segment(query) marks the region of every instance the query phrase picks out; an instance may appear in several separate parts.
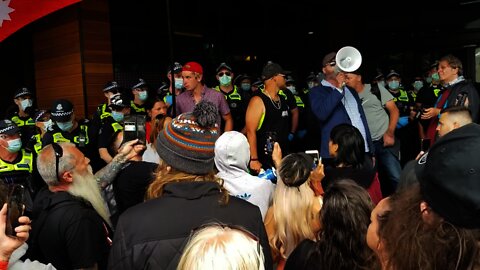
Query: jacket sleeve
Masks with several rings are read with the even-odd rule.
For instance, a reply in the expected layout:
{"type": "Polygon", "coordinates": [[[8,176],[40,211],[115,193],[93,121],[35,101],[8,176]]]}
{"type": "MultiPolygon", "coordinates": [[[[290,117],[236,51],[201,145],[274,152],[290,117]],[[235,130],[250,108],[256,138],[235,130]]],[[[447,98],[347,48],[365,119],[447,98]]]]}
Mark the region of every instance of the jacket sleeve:
{"type": "Polygon", "coordinates": [[[480,100],[478,92],[474,85],[470,83],[467,87],[468,91],[468,100],[469,102],[468,107],[472,115],[473,122],[478,123],[479,123],[480,104],[480,100]]]}
{"type": "Polygon", "coordinates": [[[316,87],[312,88],[309,93],[311,102],[311,109],[315,116],[322,122],[327,120],[338,105],[342,98],[343,98],[343,94],[337,90],[326,86],[316,87]]]}

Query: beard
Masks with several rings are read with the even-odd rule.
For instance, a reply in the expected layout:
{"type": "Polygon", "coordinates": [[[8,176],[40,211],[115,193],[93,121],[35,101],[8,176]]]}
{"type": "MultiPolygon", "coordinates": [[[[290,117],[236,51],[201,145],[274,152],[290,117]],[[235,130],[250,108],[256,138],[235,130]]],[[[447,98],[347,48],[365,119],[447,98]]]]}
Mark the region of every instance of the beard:
{"type": "Polygon", "coordinates": [[[100,189],[98,185],[94,175],[93,175],[91,166],[88,167],[88,172],[82,175],[79,171],[74,171],[72,184],[68,190],[71,195],[81,198],[89,202],[98,214],[111,226],[110,215],[108,209],[104,200],[101,194],[100,189]]]}

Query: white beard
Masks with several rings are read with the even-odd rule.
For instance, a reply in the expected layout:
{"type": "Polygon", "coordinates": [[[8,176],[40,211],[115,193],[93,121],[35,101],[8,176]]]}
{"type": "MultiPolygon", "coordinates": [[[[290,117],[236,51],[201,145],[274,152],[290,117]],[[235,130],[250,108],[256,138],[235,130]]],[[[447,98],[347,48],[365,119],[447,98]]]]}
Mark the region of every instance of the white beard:
{"type": "Polygon", "coordinates": [[[111,226],[110,215],[108,209],[104,200],[101,194],[100,189],[90,167],[89,168],[88,172],[84,175],[74,170],[72,184],[68,190],[69,193],[74,196],[79,197],[89,202],[99,215],[111,226]]]}

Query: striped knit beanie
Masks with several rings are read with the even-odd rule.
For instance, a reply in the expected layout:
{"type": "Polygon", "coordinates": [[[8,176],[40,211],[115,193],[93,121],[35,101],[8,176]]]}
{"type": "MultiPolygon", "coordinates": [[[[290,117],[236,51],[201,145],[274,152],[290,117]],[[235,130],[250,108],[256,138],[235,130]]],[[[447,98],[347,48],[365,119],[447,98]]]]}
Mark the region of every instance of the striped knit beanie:
{"type": "Polygon", "coordinates": [[[219,135],[219,129],[216,122],[218,111],[213,103],[206,101],[202,101],[195,106],[192,113],[184,113],[174,118],[168,126],[164,128],[157,138],[156,147],[158,153],[161,159],[174,168],[183,172],[200,175],[209,173],[213,170],[215,142],[219,135]]]}

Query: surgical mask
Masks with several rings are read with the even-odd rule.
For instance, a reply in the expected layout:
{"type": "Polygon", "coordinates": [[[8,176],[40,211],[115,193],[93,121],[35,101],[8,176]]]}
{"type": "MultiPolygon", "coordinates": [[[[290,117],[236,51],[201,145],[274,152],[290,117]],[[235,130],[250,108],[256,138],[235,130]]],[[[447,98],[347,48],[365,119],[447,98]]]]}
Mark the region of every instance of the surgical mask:
{"type": "Polygon", "coordinates": [[[437,72],[433,74],[432,75],[432,80],[439,81],[440,79],[440,77],[438,73],[437,72]]]}
{"type": "Polygon", "coordinates": [[[148,96],[148,92],[146,91],[141,91],[139,92],[138,93],[139,98],[142,102],[143,101],[147,100],[148,96]]]}
{"type": "Polygon", "coordinates": [[[168,95],[166,96],[165,97],[165,102],[169,104],[170,105],[174,104],[173,103],[173,99],[172,95],[168,95]]]}
{"type": "Polygon", "coordinates": [[[175,78],[174,81],[174,87],[177,89],[181,89],[183,86],[183,79],[179,78],[175,78]]]}
{"type": "Polygon", "coordinates": [[[425,80],[427,83],[428,84],[432,83],[432,77],[428,76],[430,77],[425,78],[425,80]]]}
{"type": "Polygon", "coordinates": [[[395,80],[391,80],[393,81],[389,81],[388,84],[389,88],[393,90],[397,89],[398,87],[399,89],[399,81],[395,80]]]}
{"type": "Polygon", "coordinates": [[[423,86],[423,82],[421,81],[415,81],[413,85],[416,90],[420,90],[423,86]]]}
{"type": "Polygon", "coordinates": [[[231,76],[224,75],[220,77],[219,80],[219,81],[222,86],[226,86],[231,84],[231,76]]]}
{"type": "Polygon", "coordinates": [[[385,87],[385,81],[381,80],[382,81],[378,81],[378,84],[382,86],[383,87],[385,87]]]}
{"type": "Polygon", "coordinates": [[[73,126],[73,121],[70,121],[66,122],[56,122],[57,126],[63,131],[67,131],[71,129],[73,126]]]}
{"type": "Polygon", "coordinates": [[[7,140],[8,145],[7,147],[7,151],[11,153],[15,153],[19,151],[21,149],[22,145],[21,139],[19,138],[15,139],[12,140],[8,141],[7,140]]]}
{"type": "Polygon", "coordinates": [[[52,130],[53,123],[51,119],[50,120],[43,122],[42,121],[43,125],[42,129],[46,132],[50,131],[51,130],[52,130]]]}
{"type": "Polygon", "coordinates": [[[308,82],[308,84],[307,84],[309,89],[314,87],[315,85],[313,81],[312,82],[308,82]]]}
{"type": "Polygon", "coordinates": [[[31,99],[25,99],[21,101],[21,106],[23,111],[25,111],[25,109],[32,106],[33,102],[31,99]]]}
{"type": "Polygon", "coordinates": [[[119,122],[123,121],[124,117],[124,113],[115,111],[112,111],[112,116],[115,121],[119,122]]]}
{"type": "Polygon", "coordinates": [[[249,83],[242,83],[241,85],[241,89],[244,91],[249,91],[251,88],[251,84],[249,83]]]}
{"type": "Polygon", "coordinates": [[[294,86],[287,86],[287,89],[291,91],[292,93],[292,94],[296,95],[297,94],[296,87],[294,86]]]}

